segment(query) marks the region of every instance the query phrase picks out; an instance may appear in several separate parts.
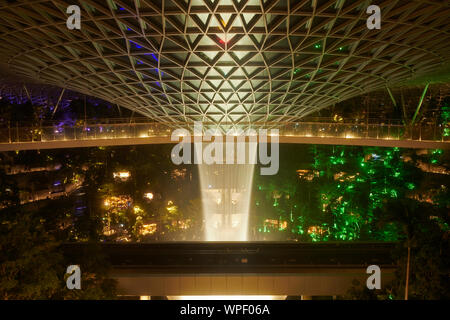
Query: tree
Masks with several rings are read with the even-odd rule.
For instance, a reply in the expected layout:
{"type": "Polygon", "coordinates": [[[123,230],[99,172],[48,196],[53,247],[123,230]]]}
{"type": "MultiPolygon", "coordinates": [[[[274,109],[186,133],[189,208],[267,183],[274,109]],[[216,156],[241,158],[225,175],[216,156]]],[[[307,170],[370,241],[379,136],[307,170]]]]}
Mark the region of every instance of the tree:
{"type": "Polygon", "coordinates": [[[390,288],[383,288],[380,290],[373,290],[369,289],[365,283],[361,283],[355,279],[352,286],[343,297],[343,299],[348,300],[378,300],[393,299],[390,288]]]}
{"type": "Polygon", "coordinates": [[[201,198],[198,197],[189,201],[189,203],[183,211],[184,213],[184,218],[192,220],[192,225],[190,226],[189,231],[190,235],[193,240],[203,240],[204,226],[203,221],[202,202],[201,198]]]}
{"type": "Polygon", "coordinates": [[[89,250],[75,261],[69,259],[64,255],[64,251],[61,245],[63,241],[67,241],[68,233],[60,229],[62,220],[66,215],[66,209],[60,200],[48,200],[47,204],[43,203],[39,209],[32,205],[28,206],[14,205],[0,211],[0,299],[110,299],[115,297],[115,281],[107,277],[109,269],[105,259],[99,254],[98,247],[94,244],[88,246],[89,250]],[[67,266],[78,263],[82,268],[82,290],[72,291],[67,289],[64,276],[67,266]]]}
{"type": "MultiPolygon", "coordinates": [[[[81,290],[68,290],[64,289],[58,297],[59,298],[75,300],[74,299],[88,300],[104,299],[116,299],[117,294],[116,289],[117,284],[116,280],[109,278],[108,275],[111,267],[107,261],[105,256],[98,242],[88,242],[83,248],[79,254],[75,255],[65,252],[64,259],[65,266],[76,264],[80,266],[81,272],[81,290]]],[[[68,275],[64,279],[65,281],[68,275]]]]}
{"type": "Polygon", "coordinates": [[[14,299],[48,299],[58,293],[62,288],[62,277],[63,273],[62,262],[62,256],[56,249],[59,244],[54,237],[45,232],[43,225],[39,219],[34,217],[30,214],[21,214],[15,210],[9,210],[9,212],[2,212],[1,216],[0,231],[0,297],[5,300],[14,299]]]}
{"type": "MultiPolygon", "coordinates": [[[[440,217],[446,218],[446,210],[438,208],[430,204],[421,202],[411,199],[406,198],[404,199],[394,199],[386,200],[381,208],[377,212],[378,225],[383,229],[388,225],[394,224],[398,226],[398,231],[402,240],[401,244],[407,248],[406,258],[406,262],[400,266],[399,272],[405,280],[404,285],[404,299],[408,300],[410,293],[411,279],[413,279],[415,298],[424,293],[424,291],[428,291],[427,297],[439,295],[434,293],[429,288],[428,282],[440,283],[445,272],[441,270],[445,265],[444,261],[448,259],[448,255],[444,249],[448,247],[448,241],[444,236],[447,231],[443,231],[435,220],[440,217]],[[416,274],[411,273],[414,267],[416,274]],[[415,258],[412,253],[416,254],[415,258]]],[[[400,254],[399,259],[403,260],[404,255],[400,254]]],[[[435,288],[438,292],[442,289],[435,288]]],[[[400,284],[397,289],[402,288],[400,284]]]]}

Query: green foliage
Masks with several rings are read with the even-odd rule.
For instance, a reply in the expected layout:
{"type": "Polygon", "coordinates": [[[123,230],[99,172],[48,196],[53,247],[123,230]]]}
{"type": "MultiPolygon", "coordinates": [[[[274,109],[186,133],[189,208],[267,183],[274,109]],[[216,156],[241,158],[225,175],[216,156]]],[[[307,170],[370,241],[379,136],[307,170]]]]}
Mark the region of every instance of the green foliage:
{"type": "Polygon", "coordinates": [[[21,215],[16,218],[6,217],[20,213],[12,211],[8,214],[2,211],[0,229],[0,297],[3,299],[49,299],[60,291],[62,287],[62,277],[63,273],[62,264],[62,256],[56,249],[59,243],[55,241],[53,237],[46,233],[40,220],[29,215],[21,215]]]}
{"type": "Polygon", "coordinates": [[[450,284],[448,276],[448,268],[450,260],[448,230],[444,227],[449,218],[447,209],[410,199],[394,200],[384,201],[383,207],[377,213],[377,223],[381,225],[397,225],[399,237],[398,249],[393,254],[398,260],[398,266],[395,279],[388,287],[395,299],[403,299],[405,287],[407,257],[407,247],[411,248],[410,276],[409,285],[409,299],[449,299],[448,288],[450,284]]]}
{"type": "MultiPolygon", "coordinates": [[[[117,298],[116,288],[117,284],[116,280],[109,278],[108,274],[110,270],[110,266],[106,263],[107,259],[100,249],[99,242],[89,242],[82,252],[82,254],[74,257],[72,256],[69,257],[65,256],[65,264],[70,265],[74,264],[79,265],[82,273],[81,282],[81,290],[63,290],[60,298],[73,300],[78,299],[86,300],[107,299],[111,300],[117,298]]],[[[67,278],[67,274],[64,280],[64,282],[67,278]]]]}
{"type": "Polygon", "coordinates": [[[368,289],[365,283],[361,283],[357,280],[354,280],[351,287],[345,295],[341,298],[345,300],[390,300],[394,299],[394,295],[392,293],[390,288],[382,288],[378,290],[372,290],[368,289]]]}
{"type": "Polygon", "coordinates": [[[0,211],[0,299],[111,299],[115,297],[115,282],[107,277],[109,271],[102,257],[94,250],[75,261],[68,261],[63,254],[60,242],[68,236],[57,227],[64,212],[64,207],[61,211],[55,210],[51,211],[45,210],[38,212],[30,208],[16,206],[0,211]],[[82,290],[67,290],[64,276],[66,269],[71,264],[81,264],[82,276],[82,290]]]}
{"type": "MultiPolygon", "coordinates": [[[[441,150],[431,150],[428,157],[419,158],[413,151],[396,148],[334,146],[294,146],[284,146],[280,151],[280,160],[283,164],[277,176],[273,177],[255,176],[255,188],[253,192],[252,210],[257,231],[264,234],[263,239],[278,239],[277,230],[273,230],[271,235],[266,234],[270,230],[264,224],[266,219],[288,221],[289,226],[282,239],[293,238],[302,241],[321,241],[336,240],[340,241],[357,240],[370,240],[395,241],[399,239],[398,225],[386,224],[380,229],[377,225],[376,213],[383,205],[385,201],[409,198],[414,193],[421,193],[420,187],[427,178],[417,164],[417,160],[433,164],[433,159],[440,163],[445,160],[446,153],[441,150]],[[308,172],[297,178],[296,170],[308,172]],[[308,149],[307,153],[299,149],[308,149]]],[[[448,207],[448,189],[444,185],[436,196],[436,206],[448,207]]]]}

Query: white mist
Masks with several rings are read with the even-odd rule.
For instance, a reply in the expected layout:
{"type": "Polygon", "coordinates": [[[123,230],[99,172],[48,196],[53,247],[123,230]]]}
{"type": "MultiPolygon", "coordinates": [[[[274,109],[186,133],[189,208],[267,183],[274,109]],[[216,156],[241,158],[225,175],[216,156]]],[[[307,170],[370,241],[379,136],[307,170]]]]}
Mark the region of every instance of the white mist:
{"type": "MultiPolygon", "coordinates": [[[[198,165],[200,178],[200,184],[205,225],[205,241],[248,241],[248,228],[251,193],[255,164],[254,159],[249,159],[243,164],[207,164],[203,163],[198,165]]],[[[256,144],[246,143],[247,155],[248,158],[256,155],[256,144]]],[[[199,154],[199,148],[195,151],[199,154]]]]}

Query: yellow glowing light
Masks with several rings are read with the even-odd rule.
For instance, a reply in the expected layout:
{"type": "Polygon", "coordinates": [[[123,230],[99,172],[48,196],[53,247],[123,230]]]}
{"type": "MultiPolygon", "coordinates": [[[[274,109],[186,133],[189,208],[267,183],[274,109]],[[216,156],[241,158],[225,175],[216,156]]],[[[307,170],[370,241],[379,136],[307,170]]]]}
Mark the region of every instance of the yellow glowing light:
{"type": "Polygon", "coordinates": [[[177,212],[177,207],[175,206],[170,206],[165,209],[169,210],[167,211],[172,214],[177,212]]]}
{"type": "Polygon", "coordinates": [[[135,214],[138,214],[143,212],[143,210],[138,206],[134,206],[133,210],[135,214]]]}
{"type": "Polygon", "coordinates": [[[114,229],[110,228],[107,226],[105,226],[103,230],[103,234],[106,236],[110,236],[114,234],[115,234],[116,231],[114,229]]]}
{"type": "Polygon", "coordinates": [[[275,224],[274,225],[278,224],[278,220],[268,219],[267,220],[266,218],[265,223],[271,224],[275,224]]]}
{"type": "Polygon", "coordinates": [[[130,172],[128,171],[120,171],[122,172],[117,172],[113,173],[113,177],[116,178],[122,179],[123,180],[127,180],[130,176],[130,172]]]}
{"type": "Polygon", "coordinates": [[[317,234],[321,235],[325,233],[326,231],[326,230],[319,226],[310,226],[308,229],[308,234],[317,234]]]}
{"type": "Polygon", "coordinates": [[[190,219],[186,219],[184,220],[179,220],[178,223],[178,227],[181,229],[188,229],[190,227],[192,220],[190,219]]]}
{"type": "Polygon", "coordinates": [[[144,198],[149,199],[147,200],[152,200],[154,197],[153,193],[149,192],[150,193],[145,193],[144,196],[144,198]]]}
{"type": "Polygon", "coordinates": [[[157,230],[157,224],[155,223],[151,223],[153,224],[146,224],[142,225],[140,232],[141,236],[142,235],[154,234],[157,230]]]}
{"type": "Polygon", "coordinates": [[[127,196],[110,196],[105,199],[103,203],[105,207],[110,208],[116,210],[129,208],[132,201],[131,197],[127,196]]]}

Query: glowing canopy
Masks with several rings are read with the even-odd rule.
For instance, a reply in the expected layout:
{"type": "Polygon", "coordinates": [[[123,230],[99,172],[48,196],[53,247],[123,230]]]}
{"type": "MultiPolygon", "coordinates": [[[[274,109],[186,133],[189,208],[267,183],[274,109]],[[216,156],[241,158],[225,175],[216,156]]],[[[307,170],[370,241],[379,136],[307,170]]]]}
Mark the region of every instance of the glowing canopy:
{"type": "Polygon", "coordinates": [[[5,68],[22,78],[30,78],[40,83],[62,87],[123,106],[156,120],[167,121],[208,121],[216,123],[271,121],[298,118],[346,99],[436,71],[450,61],[450,28],[448,23],[449,7],[445,1],[416,1],[412,0],[384,1],[381,5],[382,21],[380,30],[367,30],[367,1],[300,0],[143,0],[139,1],[121,0],[81,1],[82,17],[81,30],[67,30],[67,1],[56,0],[51,1],[20,1],[0,4],[0,60],[5,68]]]}

